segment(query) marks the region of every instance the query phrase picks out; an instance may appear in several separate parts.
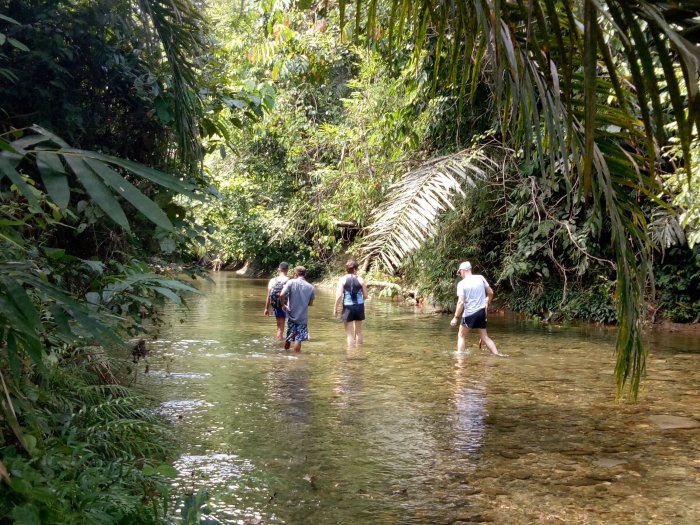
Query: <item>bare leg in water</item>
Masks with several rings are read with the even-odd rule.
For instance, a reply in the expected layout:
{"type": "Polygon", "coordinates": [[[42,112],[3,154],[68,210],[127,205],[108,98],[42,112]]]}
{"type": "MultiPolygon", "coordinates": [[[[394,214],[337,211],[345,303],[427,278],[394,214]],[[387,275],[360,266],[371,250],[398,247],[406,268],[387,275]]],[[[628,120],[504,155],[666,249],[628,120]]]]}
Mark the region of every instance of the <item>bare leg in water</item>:
{"type": "Polygon", "coordinates": [[[481,348],[481,343],[485,344],[487,348],[491,351],[492,354],[499,356],[506,357],[506,354],[503,354],[498,351],[496,346],[494,342],[489,338],[486,329],[478,329],[480,337],[479,347],[481,348]]]}
{"type": "MultiPolygon", "coordinates": [[[[481,348],[483,342],[492,354],[497,356],[506,357],[507,355],[499,352],[494,342],[488,336],[486,329],[478,329],[480,337],[479,348],[481,348]]],[[[458,353],[466,353],[466,344],[467,336],[470,330],[468,327],[460,324],[459,328],[457,349],[458,353]]]]}
{"type": "Polygon", "coordinates": [[[363,342],[362,329],[362,321],[353,321],[349,322],[344,322],[345,327],[346,337],[347,346],[350,347],[354,345],[361,346],[363,342]]]}
{"type": "Polygon", "coordinates": [[[277,317],[276,320],[277,329],[276,334],[276,340],[279,341],[283,341],[284,337],[284,331],[286,318],[282,317],[277,317]]]}

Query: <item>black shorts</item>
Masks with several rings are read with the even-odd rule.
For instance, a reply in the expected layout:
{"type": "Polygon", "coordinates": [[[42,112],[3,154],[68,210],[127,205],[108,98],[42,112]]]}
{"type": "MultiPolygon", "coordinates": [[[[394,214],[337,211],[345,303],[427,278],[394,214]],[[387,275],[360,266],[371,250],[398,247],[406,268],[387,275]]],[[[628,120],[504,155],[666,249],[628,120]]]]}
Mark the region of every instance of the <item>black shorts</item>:
{"type": "Polygon", "coordinates": [[[365,311],[364,304],[354,304],[350,305],[343,305],[343,309],[342,311],[341,318],[343,322],[362,321],[365,319],[365,311]]]}
{"type": "Polygon", "coordinates": [[[471,329],[475,328],[478,329],[486,329],[486,309],[484,308],[461,319],[461,325],[465,326],[471,329]]]}

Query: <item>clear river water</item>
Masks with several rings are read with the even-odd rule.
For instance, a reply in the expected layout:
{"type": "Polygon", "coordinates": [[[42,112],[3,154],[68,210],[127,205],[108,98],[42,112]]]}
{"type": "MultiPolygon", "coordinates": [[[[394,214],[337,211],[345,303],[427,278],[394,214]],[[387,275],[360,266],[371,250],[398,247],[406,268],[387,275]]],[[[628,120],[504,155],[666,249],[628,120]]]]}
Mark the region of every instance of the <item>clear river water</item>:
{"type": "Polygon", "coordinates": [[[613,332],[610,328],[545,326],[509,317],[489,317],[489,334],[507,358],[496,357],[478,348],[475,334],[469,342],[470,355],[456,356],[456,330],[449,327],[450,316],[427,313],[386,300],[370,299],[364,325],[365,345],[360,349],[347,350],[342,324],[332,317],[334,291],[317,288],[317,300],[310,310],[310,339],[298,354],[284,350],[274,342],[274,319],[262,316],[267,282],[219,273],[201,287],[205,295],[189,298],[188,306],[169,309],[160,339],[149,343],[152,354],[149,374],[139,381],[159,399],[161,412],[172,421],[175,443],[176,491],[209,490],[211,517],[224,524],[450,524],[471,523],[700,524],[700,428],[689,428],[700,422],[700,338],[675,334],[650,334],[648,374],[638,403],[615,403],[613,332]]]}

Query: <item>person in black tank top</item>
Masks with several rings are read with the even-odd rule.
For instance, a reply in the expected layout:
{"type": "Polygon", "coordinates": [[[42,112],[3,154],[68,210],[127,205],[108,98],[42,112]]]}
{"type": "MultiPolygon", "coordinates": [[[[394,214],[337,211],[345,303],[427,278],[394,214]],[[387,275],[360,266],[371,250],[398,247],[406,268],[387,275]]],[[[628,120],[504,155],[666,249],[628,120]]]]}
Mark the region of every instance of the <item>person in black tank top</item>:
{"type": "Polygon", "coordinates": [[[359,346],[363,343],[362,328],[362,322],[365,318],[365,314],[364,303],[368,297],[367,288],[364,280],[356,275],[358,266],[357,262],[353,260],[349,260],[346,264],[346,268],[347,274],[339,279],[334,308],[334,317],[337,317],[339,308],[342,303],[342,313],[341,317],[344,323],[348,347],[355,345],[359,346]]]}

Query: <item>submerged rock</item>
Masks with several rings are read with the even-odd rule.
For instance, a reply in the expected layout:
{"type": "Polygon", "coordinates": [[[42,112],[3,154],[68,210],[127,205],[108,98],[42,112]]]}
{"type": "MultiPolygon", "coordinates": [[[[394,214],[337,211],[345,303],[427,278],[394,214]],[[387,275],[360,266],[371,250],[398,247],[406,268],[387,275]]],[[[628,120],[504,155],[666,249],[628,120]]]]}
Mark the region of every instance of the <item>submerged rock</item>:
{"type": "Polygon", "coordinates": [[[687,429],[700,428],[700,422],[694,419],[687,417],[668,415],[653,415],[649,416],[649,420],[660,428],[665,430],[670,429],[687,429]]]}
{"type": "Polygon", "coordinates": [[[609,458],[599,458],[595,460],[594,459],[593,464],[600,467],[608,468],[616,466],[627,463],[627,461],[623,459],[609,458]]]}

